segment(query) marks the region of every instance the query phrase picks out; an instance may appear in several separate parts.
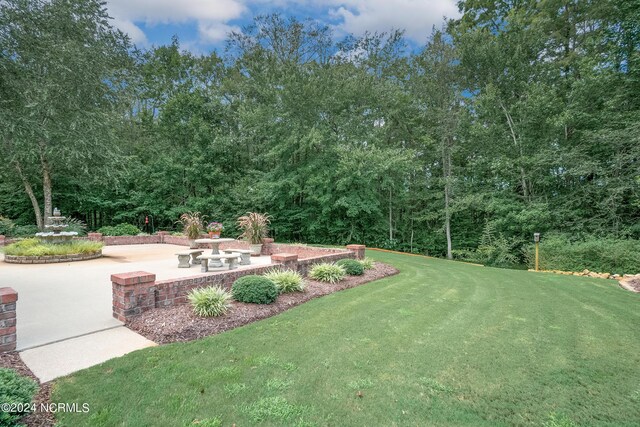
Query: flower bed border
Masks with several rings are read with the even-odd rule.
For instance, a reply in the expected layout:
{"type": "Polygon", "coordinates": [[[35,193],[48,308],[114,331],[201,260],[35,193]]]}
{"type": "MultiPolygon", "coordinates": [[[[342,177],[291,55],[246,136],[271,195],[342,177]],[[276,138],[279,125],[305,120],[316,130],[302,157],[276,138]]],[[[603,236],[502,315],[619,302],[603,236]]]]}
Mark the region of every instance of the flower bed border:
{"type": "Polygon", "coordinates": [[[8,263],[19,264],[41,264],[58,263],[82,261],[96,259],[102,257],[102,249],[98,252],[86,254],[51,255],[41,256],[29,256],[5,255],[4,261],[8,263]]]}

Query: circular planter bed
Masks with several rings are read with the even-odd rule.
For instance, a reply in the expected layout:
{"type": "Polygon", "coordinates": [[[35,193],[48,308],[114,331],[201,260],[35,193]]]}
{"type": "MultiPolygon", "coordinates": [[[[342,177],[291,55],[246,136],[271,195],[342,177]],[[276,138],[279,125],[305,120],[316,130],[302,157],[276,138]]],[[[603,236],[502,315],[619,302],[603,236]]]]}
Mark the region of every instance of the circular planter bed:
{"type": "Polygon", "coordinates": [[[81,261],[94,259],[102,257],[102,250],[94,253],[59,255],[31,256],[5,255],[4,261],[8,263],[23,264],[36,264],[57,263],[81,261]]]}

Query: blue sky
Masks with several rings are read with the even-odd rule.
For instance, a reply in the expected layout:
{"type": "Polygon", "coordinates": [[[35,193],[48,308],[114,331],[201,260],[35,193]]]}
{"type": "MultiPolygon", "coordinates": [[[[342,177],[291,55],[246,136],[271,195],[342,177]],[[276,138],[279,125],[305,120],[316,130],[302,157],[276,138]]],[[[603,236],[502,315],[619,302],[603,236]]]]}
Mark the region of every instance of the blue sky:
{"type": "Polygon", "coordinates": [[[169,44],[173,35],[178,35],[182,47],[197,53],[206,53],[223,47],[226,34],[251,22],[255,15],[278,12],[286,16],[294,16],[301,19],[311,18],[331,26],[337,39],[347,34],[359,35],[367,31],[388,31],[393,28],[404,29],[409,42],[414,45],[422,45],[427,39],[433,26],[441,27],[444,16],[451,18],[459,16],[454,0],[299,0],[107,0],[108,11],[114,19],[113,24],[128,34],[139,47],[169,44]]]}

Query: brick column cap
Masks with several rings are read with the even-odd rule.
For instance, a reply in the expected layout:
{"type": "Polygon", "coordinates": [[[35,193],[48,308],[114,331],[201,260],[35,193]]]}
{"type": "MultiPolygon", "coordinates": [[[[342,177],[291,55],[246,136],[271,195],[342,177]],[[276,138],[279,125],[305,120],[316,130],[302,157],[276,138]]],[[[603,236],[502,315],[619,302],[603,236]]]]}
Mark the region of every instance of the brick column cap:
{"type": "Polygon", "coordinates": [[[272,254],[271,257],[272,262],[274,261],[285,262],[296,261],[298,260],[298,256],[297,254],[285,253],[279,253],[277,254],[272,254]]]}
{"type": "Polygon", "coordinates": [[[362,250],[366,248],[366,246],[365,245],[357,244],[351,244],[346,246],[347,249],[356,250],[362,250]]]}
{"type": "Polygon", "coordinates": [[[262,241],[263,244],[270,244],[274,242],[274,239],[272,238],[263,238],[262,241]]]}
{"type": "Polygon", "coordinates": [[[133,272],[114,274],[111,275],[111,280],[112,282],[120,285],[127,286],[145,283],[153,282],[157,279],[155,274],[143,271],[135,271],[133,272]]]}
{"type": "Polygon", "coordinates": [[[18,300],[18,293],[13,288],[9,287],[2,287],[4,288],[0,288],[0,303],[3,304],[7,304],[15,302],[18,300]]]}

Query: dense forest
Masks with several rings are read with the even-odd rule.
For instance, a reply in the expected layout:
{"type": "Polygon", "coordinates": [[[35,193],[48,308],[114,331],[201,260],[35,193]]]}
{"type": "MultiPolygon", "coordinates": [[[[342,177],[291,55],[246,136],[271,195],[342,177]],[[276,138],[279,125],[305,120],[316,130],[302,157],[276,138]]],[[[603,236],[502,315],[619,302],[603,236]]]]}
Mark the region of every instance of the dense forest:
{"type": "Polygon", "coordinates": [[[113,29],[103,4],[94,0],[5,0],[0,5],[0,215],[22,226],[39,227],[55,206],[93,228],[127,222],[142,227],[147,216],[153,229],[172,229],[181,212],[200,211],[211,220],[223,221],[232,236],[234,219],[248,211],[268,212],[272,217],[272,234],[277,240],[329,244],[357,243],[441,256],[474,258],[473,252],[491,249],[488,255],[518,262],[521,247],[532,240],[533,233],[562,234],[571,239],[599,238],[640,239],[640,2],[621,0],[460,0],[460,19],[442,21],[442,28],[425,29],[423,47],[406,42],[401,29],[338,39],[326,25],[274,15],[255,17],[254,24],[228,35],[225,49],[202,57],[181,49],[178,39],[168,45],[138,50],[122,32],[113,29]]]}

